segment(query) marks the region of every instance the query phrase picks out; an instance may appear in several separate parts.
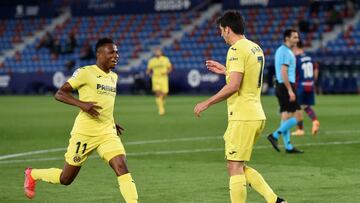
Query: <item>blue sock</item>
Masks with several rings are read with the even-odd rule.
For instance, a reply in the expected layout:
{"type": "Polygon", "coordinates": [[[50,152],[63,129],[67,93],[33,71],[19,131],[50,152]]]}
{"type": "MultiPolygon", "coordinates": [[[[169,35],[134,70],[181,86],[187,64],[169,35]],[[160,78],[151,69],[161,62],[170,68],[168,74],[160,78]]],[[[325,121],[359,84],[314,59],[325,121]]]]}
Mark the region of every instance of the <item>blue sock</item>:
{"type": "Polygon", "coordinates": [[[282,121],[280,126],[276,131],[272,133],[275,138],[278,139],[278,138],[280,134],[284,134],[285,132],[289,130],[297,124],[297,121],[295,117],[293,117],[285,121],[282,121]]]}
{"type": "Polygon", "coordinates": [[[293,148],[292,144],[290,142],[290,130],[287,130],[286,132],[282,134],[284,145],[285,149],[290,150],[294,149],[293,148]]]}
{"type": "MultiPolygon", "coordinates": [[[[276,131],[272,133],[273,137],[275,137],[277,140],[279,137],[281,133],[282,135],[282,132],[277,130],[278,131],[276,131]]],[[[281,120],[280,125],[281,127],[284,122],[283,120],[282,120],[281,120]]]]}

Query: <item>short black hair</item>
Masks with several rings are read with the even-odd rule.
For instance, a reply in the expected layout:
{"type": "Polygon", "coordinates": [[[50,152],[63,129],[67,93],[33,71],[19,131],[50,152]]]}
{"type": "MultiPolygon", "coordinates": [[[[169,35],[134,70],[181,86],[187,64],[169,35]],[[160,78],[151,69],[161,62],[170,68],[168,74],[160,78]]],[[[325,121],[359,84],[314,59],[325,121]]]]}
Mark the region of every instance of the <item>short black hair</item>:
{"type": "Polygon", "coordinates": [[[241,34],[242,36],[245,32],[245,22],[243,18],[239,12],[235,10],[231,10],[227,11],[220,17],[216,20],[216,23],[222,27],[224,28],[226,27],[230,27],[232,31],[236,34],[241,34]]]}
{"type": "Polygon", "coordinates": [[[114,41],[110,38],[102,38],[98,40],[95,47],[95,52],[97,52],[99,48],[105,45],[106,44],[114,44],[114,41]]]}
{"type": "Polygon", "coordinates": [[[286,29],[283,34],[283,41],[284,39],[284,42],[287,37],[290,38],[292,33],[295,33],[293,32],[297,33],[299,32],[295,29],[291,29],[293,28],[289,29],[286,29]]]}

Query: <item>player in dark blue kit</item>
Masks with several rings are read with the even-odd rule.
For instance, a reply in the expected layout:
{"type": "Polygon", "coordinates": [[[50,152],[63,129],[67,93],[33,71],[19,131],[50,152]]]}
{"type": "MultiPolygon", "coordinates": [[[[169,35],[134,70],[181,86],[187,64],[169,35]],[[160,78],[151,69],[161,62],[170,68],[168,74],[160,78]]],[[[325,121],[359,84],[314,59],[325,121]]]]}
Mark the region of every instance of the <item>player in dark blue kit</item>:
{"type": "MultiPolygon", "coordinates": [[[[317,119],[316,112],[311,108],[315,103],[315,89],[314,84],[317,78],[318,74],[318,69],[315,63],[313,63],[312,58],[305,53],[303,49],[303,45],[301,39],[297,44],[297,46],[292,49],[296,57],[296,91],[298,96],[297,100],[302,110],[304,110],[311,119],[312,121],[312,134],[316,135],[320,127],[320,123],[317,119]]],[[[297,126],[297,130],[291,133],[294,135],[300,136],[304,135],[303,124],[303,114],[301,110],[296,112],[298,115],[299,120],[297,126]]]]}

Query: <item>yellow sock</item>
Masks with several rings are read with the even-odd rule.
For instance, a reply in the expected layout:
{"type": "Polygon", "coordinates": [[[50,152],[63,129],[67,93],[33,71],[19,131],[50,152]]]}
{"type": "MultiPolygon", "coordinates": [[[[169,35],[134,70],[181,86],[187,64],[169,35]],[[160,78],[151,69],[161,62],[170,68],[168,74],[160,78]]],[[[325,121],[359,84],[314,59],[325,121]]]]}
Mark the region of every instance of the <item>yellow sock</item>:
{"type": "Polygon", "coordinates": [[[32,169],[31,173],[31,177],[35,180],[40,180],[51,183],[56,184],[60,184],[60,178],[62,171],[62,169],[55,168],[51,168],[49,169],[32,169]]]}
{"type": "Polygon", "coordinates": [[[231,202],[234,203],[245,203],[246,201],[247,193],[246,184],[246,180],[245,175],[234,175],[236,176],[231,176],[230,179],[229,183],[231,202]]]}
{"type": "Polygon", "coordinates": [[[246,179],[249,185],[265,198],[268,203],[275,203],[277,198],[277,196],[263,178],[261,174],[259,173],[254,169],[248,166],[246,166],[245,169],[245,173],[246,179]]]}
{"type": "Polygon", "coordinates": [[[165,106],[166,102],[166,99],[165,98],[167,97],[163,96],[162,97],[162,98],[164,106],[165,106]]]}
{"type": "Polygon", "coordinates": [[[138,196],[136,186],[134,181],[132,178],[130,173],[128,173],[121,176],[118,176],[118,180],[120,191],[122,195],[126,202],[127,203],[137,203],[138,201],[138,196]]]}
{"type": "Polygon", "coordinates": [[[160,97],[156,97],[155,99],[159,112],[160,110],[160,104],[161,100],[160,102],[160,97]]]}
{"type": "Polygon", "coordinates": [[[162,96],[160,96],[160,105],[163,110],[165,110],[164,103],[165,105],[164,98],[163,96],[162,96]]]}
{"type": "Polygon", "coordinates": [[[161,97],[155,97],[155,99],[157,106],[159,106],[160,98],[161,97]]]}
{"type": "Polygon", "coordinates": [[[163,96],[158,96],[160,97],[156,97],[156,102],[158,106],[159,114],[161,115],[165,113],[164,102],[163,96]]]}

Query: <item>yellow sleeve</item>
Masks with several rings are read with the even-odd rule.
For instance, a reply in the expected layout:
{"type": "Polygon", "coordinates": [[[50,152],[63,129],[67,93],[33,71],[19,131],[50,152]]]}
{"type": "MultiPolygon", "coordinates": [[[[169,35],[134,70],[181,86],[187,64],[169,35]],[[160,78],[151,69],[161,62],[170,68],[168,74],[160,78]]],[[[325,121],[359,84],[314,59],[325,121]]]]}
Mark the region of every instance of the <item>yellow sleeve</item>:
{"type": "Polygon", "coordinates": [[[86,82],[86,72],[84,68],[80,68],[78,69],[73,73],[72,77],[69,78],[67,82],[71,85],[73,89],[77,89],[86,83],[85,80],[86,82]]]}
{"type": "Polygon", "coordinates": [[[228,53],[227,59],[228,63],[228,67],[226,67],[229,71],[230,72],[239,72],[244,73],[244,68],[245,70],[244,63],[244,57],[242,53],[241,55],[239,48],[236,50],[230,50],[228,53]]]}

